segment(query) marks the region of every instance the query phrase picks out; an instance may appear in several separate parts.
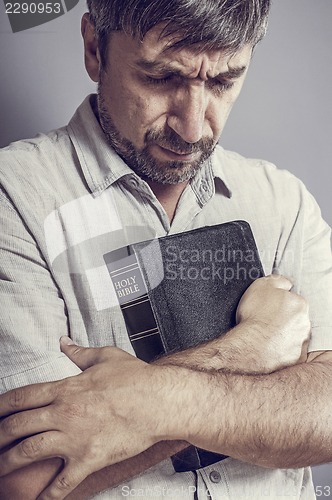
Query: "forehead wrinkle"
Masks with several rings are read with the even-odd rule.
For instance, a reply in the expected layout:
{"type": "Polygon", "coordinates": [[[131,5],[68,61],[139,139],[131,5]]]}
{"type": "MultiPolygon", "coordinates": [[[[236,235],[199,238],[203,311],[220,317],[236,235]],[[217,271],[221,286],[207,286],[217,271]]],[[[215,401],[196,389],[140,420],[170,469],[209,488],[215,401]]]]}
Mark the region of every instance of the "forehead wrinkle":
{"type": "Polygon", "coordinates": [[[148,72],[156,74],[164,75],[169,74],[177,75],[182,77],[189,78],[192,73],[196,73],[191,78],[198,78],[201,80],[206,80],[221,77],[227,79],[231,79],[238,78],[246,71],[247,67],[246,65],[232,67],[229,65],[227,65],[227,70],[219,72],[216,74],[211,74],[209,68],[205,72],[204,65],[204,61],[202,61],[201,69],[200,67],[199,70],[193,69],[191,73],[187,74],[182,71],[171,62],[167,63],[166,62],[149,60],[142,58],[136,62],[136,66],[148,72]]]}
{"type": "Polygon", "coordinates": [[[180,76],[186,78],[198,78],[204,80],[210,77],[207,74],[209,70],[209,62],[204,59],[200,63],[200,67],[189,57],[183,57],[182,60],[166,61],[152,60],[146,59],[143,57],[137,60],[134,65],[144,71],[149,72],[156,74],[171,74],[180,76]],[[182,65],[183,69],[180,69],[182,65]],[[208,69],[202,69],[206,67],[208,69]]]}
{"type": "Polygon", "coordinates": [[[142,69],[149,72],[149,71],[157,73],[170,73],[170,72],[184,76],[183,72],[173,64],[160,61],[146,60],[148,59],[141,58],[136,62],[136,66],[137,66],[142,69]]]}

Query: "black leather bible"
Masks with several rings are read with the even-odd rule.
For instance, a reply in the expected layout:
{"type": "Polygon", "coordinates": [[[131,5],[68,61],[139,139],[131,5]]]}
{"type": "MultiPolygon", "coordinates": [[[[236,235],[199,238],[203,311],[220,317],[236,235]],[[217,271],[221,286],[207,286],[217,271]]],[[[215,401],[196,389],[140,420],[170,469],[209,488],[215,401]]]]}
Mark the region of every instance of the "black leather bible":
{"type": "MultiPolygon", "coordinates": [[[[113,286],[123,313],[129,337],[137,357],[149,363],[162,355],[184,350],[223,335],[236,324],[235,318],[237,306],[241,297],[250,284],[256,279],[264,275],[254,238],[249,224],[244,221],[234,221],[206,227],[126,246],[105,254],[104,258],[112,280],[113,286]]],[[[181,472],[200,469],[228,457],[191,446],[172,457],[173,465],[176,471],[181,472]]]]}

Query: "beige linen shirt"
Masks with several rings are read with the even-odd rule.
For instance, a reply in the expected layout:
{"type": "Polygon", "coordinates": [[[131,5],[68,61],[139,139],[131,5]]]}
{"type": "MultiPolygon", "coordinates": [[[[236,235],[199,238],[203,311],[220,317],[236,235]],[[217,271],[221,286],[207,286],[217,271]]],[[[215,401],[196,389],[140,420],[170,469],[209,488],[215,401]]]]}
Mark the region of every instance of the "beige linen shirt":
{"type": "MultiPolygon", "coordinates": [[[[332,349],[332,264],[329,228],[321,218],[318,206],[301,182],[288,172],[279,170],[267,162],[243,158],[218,146],[212,157],[184,190],[171,225],[163,208],[147,185],[110,148],[86,98],[73,117],[68,126],[33,139],[14,143],[0,152],[1,211],[0,276],[1,331],[0,393],[26,384],[59,379],[81,372],[59,349],[59,336],[68,335],[77,343],[84,346],[114,345],[133,353],[104,260],[103,255],[119,245],[119,235],[130,242],[239,219],[248,221],[253,231],[265,273],[278,272],[290,277],[294,283],[294,289],[309,300],[312,326],[311,351],[332,349]]],[[[97,496],[106,499],[133,498],[202,499],[310,499],[315,498],[309,469],[285,470],[269,470],[228,458],[222,462],[193,473],[175,473],[170,460],[164,461],[126,484],[97,496]]]]}

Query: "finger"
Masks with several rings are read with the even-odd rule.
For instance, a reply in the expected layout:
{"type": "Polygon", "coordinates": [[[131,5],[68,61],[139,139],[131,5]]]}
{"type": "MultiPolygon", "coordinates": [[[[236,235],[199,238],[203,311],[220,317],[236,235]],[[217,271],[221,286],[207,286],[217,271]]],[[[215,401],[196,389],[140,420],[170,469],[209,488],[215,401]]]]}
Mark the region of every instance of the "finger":
{"type": "Polygon", "coordinates": [[[52,418],[52,414],[49,410],[49,407],[39,409],[23,411],[7,417],[0,421],[0,449],[1,449],[18,440],[28,436],[47,431],[50,429],[56,429],[52,418]]]}
{"type": "Polygon", "coordinates": [[[17,388],[0,395],[0,418],[23,410],[38,408],[47,405],[53,402],[57,394],[58,382],[49,382],[45,383],[35,384],[17,388]]]}
{"type": "Polygon", "coordinates": [[[41,461],[48,458],[58,457],[63,458],[63,451],[65,447],[65,444],[61,438],[60,432],[54,431],[43,433],[27,438],[0,455],[0,476],[3,476],[32,463],[41,461]]]}
{"type": "Polygon", "coordinates": [[[84,473],[84,469],[81,464],[69,462],[65,467],[58,475],[49,487],[48,487],[38,496],[37,500],[52,500],[54,499],[61,500],[67,497],[87,476],[94,471],[84,473]]]}
{"type": "Polygon", "coordinates": [[[289,279],[282,275],[276,274],[272,274],[263,278],[266,282],[267,280],[269,284],[275,288],[283,289],[289,291],[290,291],[293,286],[293,284],[289,279]]]}
{"type": "Polygon", "coordinates": [[[68,336],[64,336],[60,338],[60,343],[61,351],[79,367],[80,369],[85,370],[100,361],[101,349],[97,348],[85,348],[74,344],[72,340],[68,336]]]}

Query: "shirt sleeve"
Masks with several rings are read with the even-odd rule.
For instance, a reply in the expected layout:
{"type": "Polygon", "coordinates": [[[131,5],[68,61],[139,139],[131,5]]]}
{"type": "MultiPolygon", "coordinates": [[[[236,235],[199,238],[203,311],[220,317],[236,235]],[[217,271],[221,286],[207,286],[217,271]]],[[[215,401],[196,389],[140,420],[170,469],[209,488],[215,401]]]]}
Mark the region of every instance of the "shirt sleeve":
{"type": "Polygon", "coordinates": [[[80,369],[61,352],[59,346],[59,336],[70,334],[64,302],[38,247],[36,242],[4,192],[0,192],[0,301],[1,306],[0,323],[0,393],[5,392],[13,388],[29,384],[60,379],[80,373],[80,369]]]}
{"type": "MultiPolygon", "coordinates": [[[[286,231],[282,238],[288,239],[283,248],[281,261],[278,266],[278,271],[291,279],[294,284],[293,290],[301,295],[308,301],[311,324],[311,338],[308,350],[310,352],[317,351],[332,350],[332,276],[331,231],[327,223],[323,220],[318,204],[302,183],[296,180],[297,186],[296,191],[284,190],[292,197],[298,200],[296,213],[289,212],[289,218],[292,225],[290,232],[286,231]]],[[[295,181],[290,177],[288,186],[295,181]]],[[[285,207],[287,207],[287,199],[285,199],[285,207]]]]}
{"type": "Polygon", "coordinates": [[[312,334],[309,347],[309,351],[332,350],[332,264],[331,241],[331,231],[329,226],[322,218],[320,208],[312,195],[305,190],[303,197],[305,208],[304,212],[303,237],[302,282],[301,280],[300,293],[308,300],[310,313],[312,334]]]}

